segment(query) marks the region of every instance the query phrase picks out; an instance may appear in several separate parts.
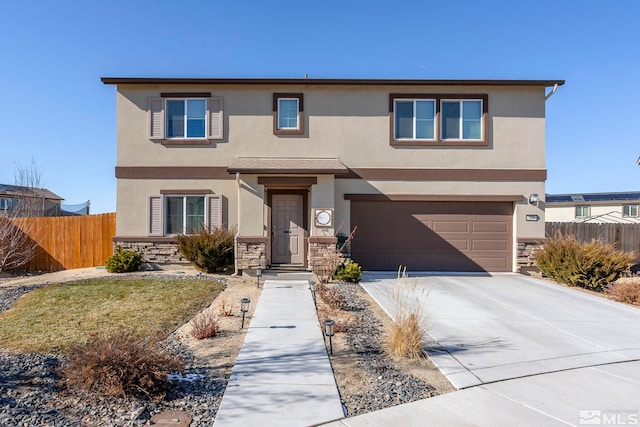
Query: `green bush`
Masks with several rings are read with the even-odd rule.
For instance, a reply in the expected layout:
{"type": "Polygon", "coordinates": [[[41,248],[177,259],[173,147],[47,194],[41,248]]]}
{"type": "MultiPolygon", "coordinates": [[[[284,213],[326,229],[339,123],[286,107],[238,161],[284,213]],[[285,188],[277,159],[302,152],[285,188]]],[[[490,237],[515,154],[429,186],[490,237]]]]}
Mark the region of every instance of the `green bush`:
{"type": "Polygon", "coordinates": [[[588,243],[579,242],[574,236],[559,236],[546,242],[543,249],[535,253],[535,260],[537,265],[546,276],[559,282],[592,290],[601,291],[604,287],[613,282],[628,268],[632,261],[632,255],[616,250],[614,245],[595,240],[588,243]]]}
{"type": "Polygon", "coordinates": [[[118,245],[115,250],[114,254],[105,261],[105,268],[112,273],[119,273],[136,271],[142,263],[142,256],[139,252],[132,250],[128,250],[122,249],[122,247],[118,245]]]}
{"type": "Polygon", "coordinates": [[[180,253],[187,260],[192,263],[200,270],[209,273],[224,272],[234,265],[234,239],[235,229],[227,230],[221,226],[210,231],[206,227],[202,227],[196,234],[180,234],[176,236],[180,253]]]}
{"type": "Polygon", "coordinates": [[[361,280],[362,274],[362,268],[356,263],[352,262],[347,264],[343,264],[339,266],[334,275],[335,278],[342,281],[357,283],[361,280]]]}

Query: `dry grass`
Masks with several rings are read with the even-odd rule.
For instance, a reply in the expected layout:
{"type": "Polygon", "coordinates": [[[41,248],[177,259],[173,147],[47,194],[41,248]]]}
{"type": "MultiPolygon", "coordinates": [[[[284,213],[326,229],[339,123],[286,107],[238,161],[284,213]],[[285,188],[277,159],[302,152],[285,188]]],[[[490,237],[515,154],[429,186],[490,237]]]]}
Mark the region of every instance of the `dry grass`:
{"type": "Polygon", "coordinates": [[[423,346],[425,334],[422,324],[426,321],[422,313],[422,309],[419,303],[419,298],[411,296],[417,292],[424,292],[417,289],[417,282],[410,280],[407,275],[406,270],[399,269],[396,285],[391,293],[391,297],[395,303],[396,307],[396,315],[391,327],[387,341],[387,352],[392,355],[410,359],[416,359],[423,358],[426,354],[423,346]]]}
{"type": "Polygon", "coordinates": [[[216,336],[220,329],[216,317],[212,315],[209,311],[200,311],[190,322],[190,326],[191,328],[190,333],[194,338],[199,339],[211,338],[216,336]]]}
{"type": "Polygon", "coordinates": [[[233,315],[233,308],[232,306],[228,306],[226,301],[223,297],[220,302],[219,313],[220,315],[224,317],[228,317],[233,315]]]}
{"type": "Polygon", "coordinates": [[[611,298],[617,301],[635,305],[640,305],[640,281],[631,279],[621,279],[611,284],[605,288],[605,293],[611,298]]]}
{"type": "Polygon", "coordinates": [[[182,362],[173,355],[164,350],[154,341],[150,339],[141,339],[129,334],[125,333],[102,337],[93,336],[88,344],[80,347],[71,352],[59,371],[64,384],[69,388],[115,396],[134,396],[159,400],[165,396],[169,385],[167,375],[171,373],[182,372],[184,366],[182,362]]]}
{"type": "Polygon", "coordinates": [[[211,303],[224,287],[222,283],[208,280],[137,277],[133,278],[108,277],[71,282],[48,286],[31,292],[19,299],[10,310],[0,314],[0,348],[17,351],[47,353],[66,353],[91,341],[90,337],[98,333],[109,336],[118,333],[130,334],[136,337],[164,337],[181,325],[189,321],[193,315],[211,303]]]}

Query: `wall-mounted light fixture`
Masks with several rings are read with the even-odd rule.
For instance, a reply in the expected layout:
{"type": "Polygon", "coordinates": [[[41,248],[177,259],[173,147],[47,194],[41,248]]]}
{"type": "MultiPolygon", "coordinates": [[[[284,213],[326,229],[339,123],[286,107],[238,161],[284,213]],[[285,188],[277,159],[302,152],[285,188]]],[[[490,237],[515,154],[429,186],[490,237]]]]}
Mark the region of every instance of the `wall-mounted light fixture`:
{"type": "Polygon", "coordinates": [[[533,205],[538,206],[538,205],[540,201],[539,195],[536,193],[532,193],[529,197],[528,199],[529,203],[533,205]]]}

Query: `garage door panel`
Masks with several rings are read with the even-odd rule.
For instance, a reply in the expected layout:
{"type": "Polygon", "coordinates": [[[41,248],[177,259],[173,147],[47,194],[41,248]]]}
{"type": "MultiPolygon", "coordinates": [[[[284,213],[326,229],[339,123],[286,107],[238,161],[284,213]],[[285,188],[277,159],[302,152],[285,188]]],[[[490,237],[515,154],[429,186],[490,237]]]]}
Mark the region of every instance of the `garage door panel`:
{"type": "Polygon", "coordinates": [[[472,225],[472,229],[474,233],[506,233],[509,229],[509,224],[505,221],[473,221],[472,225]]]}
{"type": "Polygon", "coordinates": [[[512,232],[511,227],[513,208],[512,203],[492,202],[469,203],[465,202],[431,202],[351,201],[351,225],[359,227],[351,246],[353,259],[367,269],[376,270],[395,270],[400,265],[407,265],[409,270],[454,271],[511,271],[512,232]]]}
{"type": "Polygon", "coordinates": [[[449,232],[468,233],[469,231],[469,225],[468,221],[433,221],[433,229],[437,234],[449,232]]]}
{"type": "Polygon", "coordinates": [[[508,242],[505,240],[487,240],[474,239],[472,242],[472,251],[506,251],[508,248],[508,242]]]}

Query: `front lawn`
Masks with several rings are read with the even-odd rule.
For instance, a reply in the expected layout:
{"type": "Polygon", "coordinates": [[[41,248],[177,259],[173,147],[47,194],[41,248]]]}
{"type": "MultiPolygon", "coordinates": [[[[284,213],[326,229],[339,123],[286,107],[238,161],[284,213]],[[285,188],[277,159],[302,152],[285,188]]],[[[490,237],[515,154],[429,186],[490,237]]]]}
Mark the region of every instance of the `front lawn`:
{"type": "Polygon", "coordinates": [[[127,332],[142,337],[158,337],[163,338],[190,319],[200,310],[209,305],[224,288],[224,284],[212,280],[155,278],[109,277],[63,283],[34,290],[18,300],[10,310],[0,314],[0,348],[14,351],[44,353],[66,353],[74,347],[86,344],[93,335],[107,335],[120,332],[127,332]]]}

